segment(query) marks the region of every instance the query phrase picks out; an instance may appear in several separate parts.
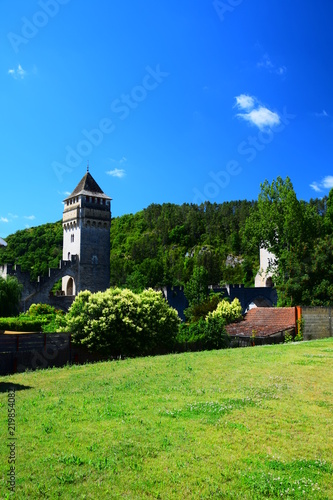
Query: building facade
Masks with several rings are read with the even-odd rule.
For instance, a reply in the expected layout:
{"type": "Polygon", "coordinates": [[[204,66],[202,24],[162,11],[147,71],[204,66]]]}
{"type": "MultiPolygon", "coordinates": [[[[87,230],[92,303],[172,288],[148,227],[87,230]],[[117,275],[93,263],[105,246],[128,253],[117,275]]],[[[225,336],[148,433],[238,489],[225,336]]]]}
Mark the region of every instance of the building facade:
{"type": "Polygon", "coordinates": [[[69,275],[62,278],[62,288],[64,295],[73,296],[84,290],[89,290],[93,293],[106,290],[110,285],[110,235],[111,213],[111,198],[104,193],[88,171],[72,193],[64,200],[63,223],[63,261],[77,261],[77,270],[74,276],[69,275]]]}

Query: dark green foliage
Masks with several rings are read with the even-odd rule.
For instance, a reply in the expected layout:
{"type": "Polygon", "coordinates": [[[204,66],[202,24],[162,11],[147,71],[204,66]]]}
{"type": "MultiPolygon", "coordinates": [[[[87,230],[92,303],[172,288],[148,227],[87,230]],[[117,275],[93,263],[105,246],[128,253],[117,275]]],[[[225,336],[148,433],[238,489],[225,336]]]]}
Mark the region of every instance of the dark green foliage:
{"type": "Polygon", "coordinates": [[[208,281],[211,285],[229,281],[230,276],[235,283],[243,283],[256,273],[258,262],[257,250],[250,250],[247,269],[240,267],[234,270],[225,267],[226,258],[230,254],[238,255],[244,253],[244,246],[242,242],[241,233],[255,203],[246,201],[237,201],[220,204],[206,202],[200,206],[192,204],[175,205],[168,203],[162,205],[152,204],[143,211],[113,219],[111,226],[111,286],[126,286],[136,291],[152,286],[169,285],[185,285],[191,277],[195,267],[204,267],[208,274],[208,281]]]}
{"type": "Polygon", "coordinates": [[[9,316],[14,316],[18,314],[19,308],[19,304],[22,290],[22,286],[18,282],[16,278],[8,276],[5,280],[0,276],[0,317],[9,316]]]}
{"type": "Polygon", "coordinates": [[[209,279],[208,278],[208,273],[204,266],[195,266],[191,277],[185,286],[184,292],[187,299],[190,307],[192,307],[200,304],[206,300],[208,292],[209,279]]]}
{"type": "Polygon", "coordinates": [[[218,304],[221,299],[221,295],[219,294],[212,293],[209,297],[198,304],[194,304],[185,310],[185,315],[188,320],[192,322],[196,322],[200,320],[200,318],[205,318],[208,313],[214,311],[218,304]]]}
{"type": "Polygon", "coordinates": [[[64,321],[65,313],[47,304],[32,304],[27,312],[16,317],[12,317],[0,318],[0,330],[4,330],[24,332],[50,332],[54,333],[60,326],[64,326],[65,322],[64,321]]]}
{"type": "Polygon", "coordinates": [[[8,263],[21,265],[22,271],[30,271],[31,281],[36,281],[38,276],[46,275],[50,267],[58,267],[59,261],[62,257],[63,230],[61,220],[60,222],[45,224],[40,226],[19,231],[12,235],[6,237],[7,247],[0,248],[0,264],[8,263]]]}
{"type": "Polygon", "coordinates": [[[39,320],[42,322],[42,331],[48,333],[48,332],[53,333],[59,330],[59,328],[64,327],[66,323],[65,320],[65,312],[47,304],[32,304],[29,309],[24,316],[28,318],[39,320]]]}
{"type": "Polygon", "coordinates": [[[320,305],[324,306],[333,305],[333,190],[329,193],[329,197],[321,200],[311,200],[307,203],[298,200],[291,182],[288,177],[284,180],[279,177],[270,184],[266,181],[262,184],[258,202],[247,222],[243,234],[244,245],[248,249],[257,247],[261,244],[265,246],[276,255],[278,266],[275,272],[274,279],[278,293],[278,305],[283,306],[305,305],[316,306],[320,305]]]}
{"type": "Polygon", "coordinates": [[[38,304],[32,304],[29,309],[26,313],[26,316],[33,317],[37,317],[41,316],[46,317],[52,316],[56,314],[64,314],[63,312],[48,304],[44,304],[40,303],[38,304]]]}
{"type": "Polygon", "coordinates": [[[10,317],[6,318],[0,318],[0,330],[4,330],[22,332],[41,332],[43,327],[49,321],[45,318],[33,318],[26,316],[22,314],[22,315],[14,318],[10,317]]]}
{"type": "Polygon", "coordinates": [[[220,349],[229,347],[230,343],[225,327],[225,319],[216,317],[215,318],[209,317],[205,321],[202,317],[199,321],[188,324],[184,324],[180,325],[179,332],[177,339],[178,343],[182,345],[186,345],[187,349],[194,350],[201,350],[220,349]]]}

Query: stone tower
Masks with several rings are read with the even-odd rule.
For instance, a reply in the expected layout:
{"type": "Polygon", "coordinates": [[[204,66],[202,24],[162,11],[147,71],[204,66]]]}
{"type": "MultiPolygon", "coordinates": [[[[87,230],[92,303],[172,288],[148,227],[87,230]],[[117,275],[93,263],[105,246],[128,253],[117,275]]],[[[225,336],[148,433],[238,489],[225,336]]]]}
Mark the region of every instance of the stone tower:
{"type": "Polygon", "coordinates": [[[273,287],[273,273],[275,269],[275,265],[274,264],[276,260],[276,256],[263,247],[260,247],[260,268],[255,278],[255,287],[273,287]]]}
{"type": "Polygon", "coordinates": [[[76,272],[62,279],[62,289],[65,295],[77,295],[80,291],[87,290],[94,292],[106,290],[110,285],[110,235],[111,213],[111,198],[105,195],[88,170],[72,193],[64,200],[63,225],[63,260],[77,260],[76,272]]]}

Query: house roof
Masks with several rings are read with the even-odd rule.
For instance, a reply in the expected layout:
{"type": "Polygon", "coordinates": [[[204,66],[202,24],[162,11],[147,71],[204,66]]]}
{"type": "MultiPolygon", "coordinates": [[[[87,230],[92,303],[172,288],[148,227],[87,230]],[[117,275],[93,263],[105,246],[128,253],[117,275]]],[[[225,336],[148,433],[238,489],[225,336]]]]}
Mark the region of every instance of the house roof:
{"type": "Polygon", "coordinates": [[[0,246],[7,246],[7,244],[0,236],[0,246]]]}
{"type": "Polygon", "coordinates": [[[71,194],[71,195],[67,197],[64,201],[65,201],[75,196],[83,194],[86,195],[93,195],[102,198],[110,200],[112,199],[105,194],[97,183],[88,171],[84,176],[71,194]]]}
{"type": "Polygon", "coordinates": [[[277,308],[273,307],[257,307],[249,310],[245,315],[242,321],[238,323],[233,323],[226,326],[227,333],[232,336],[236,335],[246,337],[251,337],[254,329],[256,337],[267,337],[289,329],[295,328],[296,324],[296,312],[294,307],[277,308]]]}

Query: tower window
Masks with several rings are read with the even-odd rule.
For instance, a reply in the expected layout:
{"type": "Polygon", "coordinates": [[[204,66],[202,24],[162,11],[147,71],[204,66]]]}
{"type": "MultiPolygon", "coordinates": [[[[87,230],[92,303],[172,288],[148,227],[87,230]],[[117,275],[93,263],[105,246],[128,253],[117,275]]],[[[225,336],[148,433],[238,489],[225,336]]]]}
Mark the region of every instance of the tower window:
{"type": "Polygon", "coordinates": [[[72,234],[71,237],[71,241],[73,244],[74,240],[74,234],[72,234]]]}

